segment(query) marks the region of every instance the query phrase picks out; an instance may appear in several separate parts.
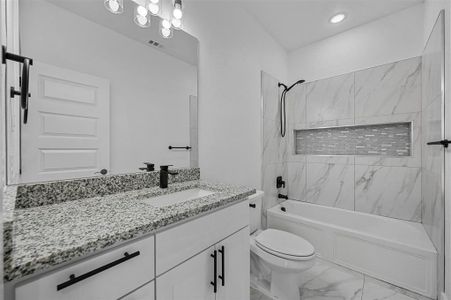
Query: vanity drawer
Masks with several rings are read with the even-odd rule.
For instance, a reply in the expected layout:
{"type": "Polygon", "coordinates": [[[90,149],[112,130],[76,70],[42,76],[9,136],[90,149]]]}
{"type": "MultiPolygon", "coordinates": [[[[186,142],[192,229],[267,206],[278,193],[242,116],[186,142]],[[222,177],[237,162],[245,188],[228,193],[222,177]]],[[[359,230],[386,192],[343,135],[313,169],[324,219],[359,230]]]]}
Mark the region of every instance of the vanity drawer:
{"type": "Polygon", "coordinates": [[[197,254],[239,230],[249,225],[249,212],[248,201],[243,201],[228,207],[217,211],[186,223],[156,234],[156,269],[157,276],[165,272],[193,256],[197,254]]]}
{"type": "Polygon", "coordinates": [[[116,299],[154,279],[154,236],[153,236],[110,250],[105,253],[56,271],[32,281],[19,286],[15,289],[16,300],[77,300],[81,299],[104,300],[116,299]],[[72,273],[81,281],[75,282],[69,280],[72,273]]]}

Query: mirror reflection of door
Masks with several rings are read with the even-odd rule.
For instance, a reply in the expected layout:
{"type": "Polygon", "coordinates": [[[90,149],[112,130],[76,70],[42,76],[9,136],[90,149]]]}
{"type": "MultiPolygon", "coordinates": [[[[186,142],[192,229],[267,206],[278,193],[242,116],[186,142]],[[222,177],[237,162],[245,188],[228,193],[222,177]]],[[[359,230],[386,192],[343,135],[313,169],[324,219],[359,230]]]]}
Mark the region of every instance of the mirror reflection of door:
{"type": "Polygon", "coordinates": [[[110,117],[109,80],[82,73],[41,63],[35,61],[31,78],[31,90],[33,102],[29,109],[29,123],[22,125],[22,143],[21,180],[25,182],[56,180],[62,178],[75,178],[92,176],[101,169],[109,169],[109,127],[110,117]]]}
{"type": "MultiPolygon", "coordinates": [[[[82,177],[102,176],[100,170],[107,170],[109,174],[117,174],[143,172],[144,162],[154,163],[157,171],[160,165],[172,165],[176,168],[198,167],[197,110],[198,40],[180,29],[169,39],[162,38],[157,27],[140,28],[133,22],[135,2],[131,0],[124,0],[124,14],[115,15],[105,9],[103,1],[55,0],[18,0],[17,32],[20,39],[20,54],[33,58],[31,78],[28,124],[21,124],[17,100],[10,101],[12,109],[8,111],[10,128],[19,130],[8,130],[9,184],[71,179],[82,177]],[[168,146],[181,147],[172,150],[168,146]]],[[[153,24],[159,24],[157,17],[153,17],[153,24]]],[[[13,74],[9,74],[11,78],[19,78],[13,74]]]]}

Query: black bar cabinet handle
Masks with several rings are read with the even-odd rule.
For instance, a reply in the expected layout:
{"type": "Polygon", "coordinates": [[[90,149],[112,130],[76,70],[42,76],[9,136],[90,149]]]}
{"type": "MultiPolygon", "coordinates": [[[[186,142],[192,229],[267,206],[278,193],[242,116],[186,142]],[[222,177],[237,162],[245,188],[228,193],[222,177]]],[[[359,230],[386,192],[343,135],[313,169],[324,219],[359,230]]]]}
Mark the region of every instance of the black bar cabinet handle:
{"type": "Polygon", "coordinates": [[[189,150],[193,148],[189,146],[180,147],[170,146],[169,146],[168,148],[169,150],[178,149],[182,149],[189,150]]]}
{"type": "Polygon", "coordinates": [[[441,145],[445,147],[445,148],[449,148],[448,147],[451,142],[451,141],[450,141],[446,139],[445,140],[430,142],[427,143],[427,145],[441,145]]]}
{"type": "Polygon", "coordinates": [[[256,208],[256,204],[251,204],[253,203],[249,204],[249,207],[254,208],[256,208]]]}
{"type": "Polygon", "coordinates": [[[70,279],[67,281],[57,285],[57,291],[59,291],[86,279],[104,271],[122,263],[140,255],[140,251],[137,251],[131,254],[125,252],[123,257],[105,265],[93,270],[86,273],[77,277],[74,274],[70,275],[70,279]]]}
{"type": "Polygon", "coordinates": [[[222,282],[222,286],[225,286],[225,248],[223,245],[220,250],[218,250],[220,254],[221,252],[222,269],[222,275],[218,276],[221,280],[222,282]]]}
{"type": "Polygon", "coordinates": [[[214,288],[214,292],[216,295],[217,291],[217,252],[215,249],[213,254],[211,254],[211,258],[212,256],[214,260],[214,277],[213,281],[210,282],[211,286],[212,284],[214,288]]]}

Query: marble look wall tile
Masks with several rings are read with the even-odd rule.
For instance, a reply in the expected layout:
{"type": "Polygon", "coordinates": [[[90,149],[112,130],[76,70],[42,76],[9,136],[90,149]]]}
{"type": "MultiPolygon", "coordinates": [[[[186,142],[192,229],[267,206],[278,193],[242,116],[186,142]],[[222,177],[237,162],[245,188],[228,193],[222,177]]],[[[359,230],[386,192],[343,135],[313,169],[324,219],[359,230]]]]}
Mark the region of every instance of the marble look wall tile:
{"type": "Polygon", "coordinates": [[[355,113],[356,117],[362,117],[417,112],[421,111],[421,57],[414,58],[405,60],[368,69],[361,71],[355,73],[355,113]]]}
{"type": "Polygon", "coordinates": [[[308,155],[306,157],[306,162],[309,163],[314,163],[333,164],[350,165],[354,165],[355,157],[352,155],[346,155],[328,156],[308,155]]]}
{"type": "MultiPolygon", "coordinates": [[[[422,205],[423,225],[430,238],[439,253],[438,259],[440,263],[444,261],[444,229],[445,217],[444,212],[445,202],[443,190],[443,179],[442,174],[445,163],[443,146],[428,146],[426,142],[441,140],[443,136],[442,121],[442,101],[436,100],[425,107],[423,113],[423,132],[424,140],[422,154],[422,205]]],[[[439,286],[443,286],[443,277],[444,271],[443,264],[439,263],[438,277],[439,281],[439,286]]]]}
{"type": "Polygon", "coordinates": [[[281,137],[280,130],[280,121],[264,118],[263,121],[263,161],[265,164],[274,163],[280,163],[286,160],[287,156],[288,136],[291,136],[288,134],[283,138],[281,137]]]}
{"type": "Polygon", "coordinates": [[[444,14],[440,14],[434,27],[431,33],[423,54],[422,84],[423,132],[424,141],[422,154],[423,166],[422,188],[423,214],[423,224],[425,229],[438,252],[438,271],[437,273],[438,283],[437,287],[440,292],[444,289],[444,279],[445,275],[444,268],[445,249],[444,244],[445,220],[444,212],[445,208],[443,180],[442,174],[444,166],[444,151],[442,147],[438,146],[426,146],[427,142],[442,140],[444,134],[442,126],[443,120],[443,87],[445,63],[444,58],[445,57],[444,14]]]}
{"type": "Polygon", "coordinates": [[[262,227],[266,229],[266,210],[284,201],[283,199],[278,199],[277,195],[281,192],[282,193],[286,193],[287,189],[276,189],[276,179],[279,175],[286,179],[288,176],[287,163],[272,163],[263,166],[263,172],[262,181],[264,194],[262,206],[262,227]]]}
{"type": "Polygon", "coordinates": [[[303,124],[307,123],[306,116],[306,107],[305,88],[305,84],[300,85],[296,86],[291,90],[290,90],[286,97],[286,105],[287,119],[288,123],[295,124],[303,124]]]}
{"type": "Polygon", "coordinates": [[[317,163],[307,163],[307,175],[306,194],[305,201],[316,204],[352,210],[354,209],[354,166],[352,165],[317,163]]]}
{"type": "Polygon", "coordinates": [[[355,210],[363,212],[411,221],[421,222],[421,168],[389,167],[355,165],[355,210]]]}
{"type": "Polygon", "coordinates": [[[306,169],[306,162],[291,162],[287,164],[288,172],[288,176],[286,181],[287,185],[288,194],[289,198],[294,200],[305,201],[306,183],[307,174],[306,169]]]}
{"type": "Polygon", "coordinates": [[[355,163],[359,165],[390,166],[421,167],[422,134],[421,113],[410,113],[406,114],[401,114],[381,116],[361,118],[356,118],[355,122],[356,125],[377,124],[381,124],[403,122],[412,122],[412,129],[411,138],[412,142],[411,149],[411,155],[406,157],[391,157],[369,156],[356,156],[355,163]]]}
{"type": "Polygon", "coordinates": [[[354,73],[348,74],[321,80],[305,84],[307,109],[307,122],[313,122],[332,120],[351,119],[354,117],[354,73]]]}
{"type": "Polygon", "coordinates": [[[291,124],[288,124],[288,128],[286,137],[287,141],[287,154],[286,161],[289,162],[294,162],[298,161],[302,162],[305,161],[305,155],[299,155],[294,152],[296,151],[295,146],[296,141],[295,134],[295,130],[306,129],[308,125],[301,123],[293,124],[289,123],[291,124]]]}
{"type": "Polygon", "coordinates": [[[422,57],[422,105],[423,109],[430,105],[432,102],[441,100],[443,96],[442,83],[444,76],[443,72],[445,63],[444,58],[445,57],[444,53],[445,49],[444,42],[444,36],[442,30],[438,27],[442,26],[439,21],[430,36],[422,57]]]}

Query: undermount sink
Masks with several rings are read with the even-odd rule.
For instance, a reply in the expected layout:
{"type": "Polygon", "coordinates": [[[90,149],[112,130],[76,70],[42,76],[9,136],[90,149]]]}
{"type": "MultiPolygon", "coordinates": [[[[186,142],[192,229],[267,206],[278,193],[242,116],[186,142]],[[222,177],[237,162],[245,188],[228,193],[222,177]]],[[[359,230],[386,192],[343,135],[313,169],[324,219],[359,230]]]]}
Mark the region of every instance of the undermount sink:
{"type": "Polygon", "coordinates": [[[153,206],[159,208],[180,203],[182,203],[193,200],[199,198],[214,194],[214,192],[197,188],[173,193],[155,197],[149,198],[141,201],[145,203],[153,206]]]}

